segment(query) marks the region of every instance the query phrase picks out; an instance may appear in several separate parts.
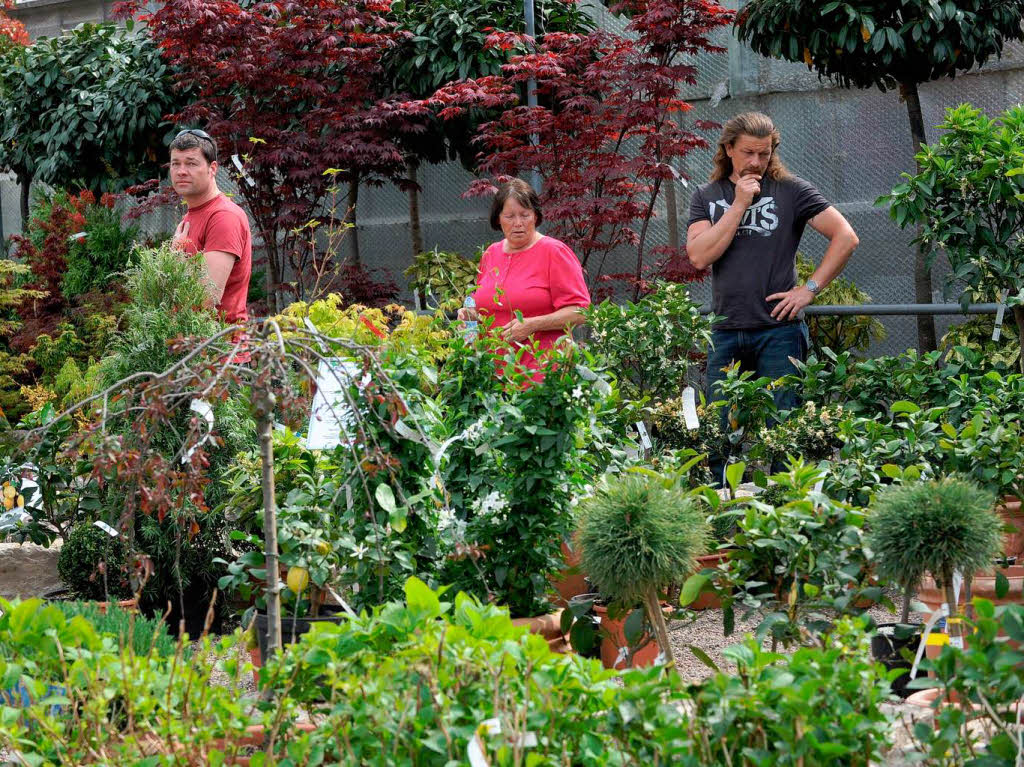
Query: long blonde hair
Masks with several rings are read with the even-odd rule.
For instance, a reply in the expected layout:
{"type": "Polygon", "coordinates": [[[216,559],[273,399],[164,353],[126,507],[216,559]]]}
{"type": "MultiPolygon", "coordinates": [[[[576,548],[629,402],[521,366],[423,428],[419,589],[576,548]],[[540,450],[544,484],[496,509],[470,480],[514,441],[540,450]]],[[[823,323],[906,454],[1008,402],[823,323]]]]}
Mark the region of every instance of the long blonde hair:
{"type": "Polygon", "coordinates": [[[713,160],[713,168],[709,179],[715,181],[729,178],[733,171],[732,161],[726,152],[727,145],[730,149],[741,134],[761,139],[771,137],[772,153],[764,177],[775,180],[785,179],[790,175],[778,156],[777,149],[781,141],[780,133],[768,116],[759,112],[746,112],[734,116],[725,123],[718,141],[718,148],[713,160]]]}

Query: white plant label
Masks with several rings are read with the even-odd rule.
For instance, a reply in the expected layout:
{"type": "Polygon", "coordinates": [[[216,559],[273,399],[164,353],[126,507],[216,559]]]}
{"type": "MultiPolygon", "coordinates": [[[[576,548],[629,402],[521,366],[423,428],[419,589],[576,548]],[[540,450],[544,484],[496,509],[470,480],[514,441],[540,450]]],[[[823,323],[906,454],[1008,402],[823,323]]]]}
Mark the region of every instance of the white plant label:
{"type": "Polygon", "coordinates": [[[686,386],[682,393],[684,419],[687,429],[693,431],[699,429],[699,420],[696,408],[696,394],[695,389],[691,386],[686,386]]]}
{"type": "Polygon", "coordinates": [[[643,449],[652,449],[652,443],[648,432],[646,426],[643,421],[638,421],[635,425],[639,435],[643,449]]]}
{"type": "Polygon", "coordinates": [[[820,478],[815,484],[813,490],[815,493],[819,493],[823,492],[824,478],[820,478]]]}
{"type": "Polygon", "coordinates": [[[997,308],[993,332],[992,337],[992,341],[999,341],[1001,336],[1001,327],[1003,322],[1006,306],[1006,300],[1008,291],[1001,291],[999,299],[999,304],[997,308]]]}
{"type": "Polygon", "coordinates": [[[341,444],[344,437],[346,442],[352,439],[356,418],[356,414],[345,396],[345,391],[362,369],[357,361],[338,358],[320,359],[318,367],[316,386],[306,443],[307,449],[331,449],[341,444]]]}
{"type": "Polygon", "coordinates": [[[189,409],[205,421],[207,425],[206,434],[202,436],[199,440],[182,455],[181,461],[183,464],[188,462],[196,451],[209,440],[214,424],[213,406],[209,403],[199,399],[193,399],[190,403],[189,409]]]}
{"type": "Polygon", "coordinates": [[[959,636],[949,636],[949,646],[962,650],[964,649],[964,642],[963,637],[959,636]]]}
{"type": "Polygon", "coordinates": [[[118,531],[106,523],[100,520],[96,520],[93,524],[101,530],[107,534],[112,537],[117,537],[120,535],[118,531]]]}
{"type": "Polygon", "coordinates": [[[254,180],[249,175],[244,168],[244,167],[238,154],[232,154],[232,161],[241,176],[246,182],[251,187],[256,185],[254,180]]]}

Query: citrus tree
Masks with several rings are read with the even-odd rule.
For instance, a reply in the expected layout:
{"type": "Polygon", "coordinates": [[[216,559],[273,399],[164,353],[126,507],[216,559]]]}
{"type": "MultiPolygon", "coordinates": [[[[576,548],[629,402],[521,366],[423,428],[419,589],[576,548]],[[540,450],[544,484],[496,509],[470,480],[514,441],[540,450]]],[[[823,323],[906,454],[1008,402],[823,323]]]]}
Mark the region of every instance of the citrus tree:
{"type": "MultiPolygon", "coordinates": [[[[736,28],[739,38],[761,55],[807,64],[810,69],[842,86],[862,88],[877,87],[884,91],[897,88],[907,107],[914,153],[919,154],[926,137],[918,91],[920,84],[968,71],[1000,55],[1006,42],[1023,39],[1024,0],[772,0],[751,0],[737,16],[736,28]]],[[[915,258],[915,298],[918,303],[930,303],[932,290],[925,249],[919,248],[915,258]]],[[[919,345],[925,351],[936,349],[934,318],[929,316],[918,316],[919,345]]]]}
{"type": "MultiPolygon", "coordinates": [[[[938,127],[945,132],[934,145],[924,145],[916,158],[919,170],[916,175],[904,174],[906,180],[878,202],[889,202],[891,216],[899,226],[918,225],[921,248],[931,250],[929,266],[940,248],[951,265],[950,280],[963,286],[961,302],[966,305],[974,294],[990,300],[1002,300],[1008,295],[1017,297],[1012,310],[1020,337],[1024,340],[1024,307],[1019,300],[1024,293],[1024,204],[1024,106],[1015,106],[994,119],[968,104],[948,110],[945,121],[938,127]]],[[[1024,355],[1020,361],[1024,373],[1024,355]]]]}

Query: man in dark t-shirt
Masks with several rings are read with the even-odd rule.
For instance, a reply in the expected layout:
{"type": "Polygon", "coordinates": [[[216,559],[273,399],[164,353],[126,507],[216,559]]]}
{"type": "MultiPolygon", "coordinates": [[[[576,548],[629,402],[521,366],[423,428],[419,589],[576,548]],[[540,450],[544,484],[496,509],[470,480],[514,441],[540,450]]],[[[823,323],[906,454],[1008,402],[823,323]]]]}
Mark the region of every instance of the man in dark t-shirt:
{"type": "MultiPolygon", "coordinates": [[[[841,272],[859,241],[850,224],[811,184],[788,173],[777,156],[780,135],[768,116],[753,112],[738,115],[726,122],[719,140],[710,182],[696,190],[691,201],[687,243],[688,258],[698,268],[712,267],[712,310],[722,318],[714,324],[707,370],[707,390],[709,401],[716,395],[715,384],[725,377],[724,368],[738,361],[742,368],[775,379],[795,371],[789,357],[805,360],[808,343],[807,329],[800,314],[818,292],[841,272]],[[830,240],[824,258],[809,280],[803,285],[796,285],[796,252],[807,224],[830,240]]],[[[773,393],[777,408],[789,410],[798,404],[798,393],[781,388],[773,393]]],[[[717,481],[721,479],[722,456],[711,465],[717,481]]],[[[722,411],[723,426],[727,426],[728,414],[722,411]]]]}

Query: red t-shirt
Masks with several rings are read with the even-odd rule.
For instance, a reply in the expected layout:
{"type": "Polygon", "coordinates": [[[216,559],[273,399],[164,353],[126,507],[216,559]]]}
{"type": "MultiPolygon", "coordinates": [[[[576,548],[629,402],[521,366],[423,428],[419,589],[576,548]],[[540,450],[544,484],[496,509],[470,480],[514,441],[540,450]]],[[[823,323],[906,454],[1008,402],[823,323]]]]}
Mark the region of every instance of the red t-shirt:
{"type": "MultiPolygon", "coordinates": [[[[481,316],[494,316],[494,328],[500,327],[511,321],[516,310],[520,311],[524,318],[546,315],[568,306],[586,307],[590,305],[590,297],[579,261],[571,249],[559,240],[544,235],[540,240],[526,250],[511,254],[504,251],[502,241],[492,244],[482,255],[474,299],[481,316]]],[[[549,349],[565,334],[564,330],[547,330],[537,332],[533,337],[541,349],[549,349]]],[[[521,361],[532,370],[540,366],[529,352],[524,352],[521,361]]]]}
{"type": "Polygon", "coordinates": [[[233,254],[236,258],[220,301],[216,308],[224,321],[230,324],[247,322],[248,318],[246,303],[252,265],[251,236],[248,218],[243,209],[229,199],[222,193],[211,200],[197,207],[188,209],[183,220],[189,224],[189,238],[184,244],[184,251],[190,255],[208,251],[219,251],[233,254]]]}

